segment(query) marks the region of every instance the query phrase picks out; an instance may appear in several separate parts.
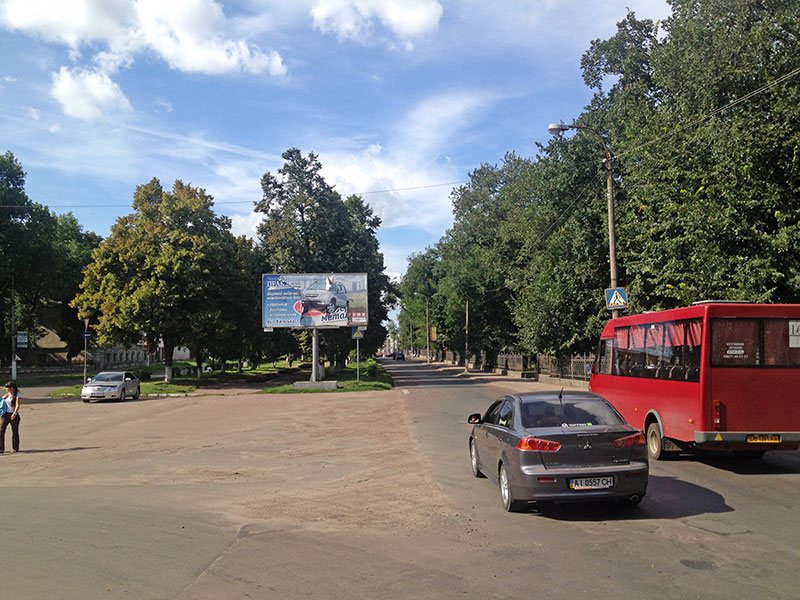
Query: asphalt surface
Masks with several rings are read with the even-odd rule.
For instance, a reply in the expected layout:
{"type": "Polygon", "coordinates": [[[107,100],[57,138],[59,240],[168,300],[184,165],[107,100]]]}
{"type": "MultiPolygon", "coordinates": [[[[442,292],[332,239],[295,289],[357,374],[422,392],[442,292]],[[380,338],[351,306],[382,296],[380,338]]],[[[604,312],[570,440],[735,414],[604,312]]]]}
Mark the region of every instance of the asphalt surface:
{"type": "Polygon", "coordinates": [[[541,384],[410,361],[387,363],[398,385],[394,391],[351,394],[258,395],[245,388],[231,388],[195,397],[84,404],[78,400],[30,400],[22,408],[22,453],[0,456],[0,498],[4,516],[0,528],[4,549],[0,596],[11,598],[229,599],[248,598],[358,599],[555,598],[748,598],[797,599],[800,546],[800,453],[789,453],[746,465],[721,458],[686,458],[653,464],[649,495],[635,512],[626,511],[612,503],[564,505],[551,512],[504,513],[495,485],[471,476],[467,448],[467,414],[484,410],[494,396],[520,389],[544,389],[541,384]]]}

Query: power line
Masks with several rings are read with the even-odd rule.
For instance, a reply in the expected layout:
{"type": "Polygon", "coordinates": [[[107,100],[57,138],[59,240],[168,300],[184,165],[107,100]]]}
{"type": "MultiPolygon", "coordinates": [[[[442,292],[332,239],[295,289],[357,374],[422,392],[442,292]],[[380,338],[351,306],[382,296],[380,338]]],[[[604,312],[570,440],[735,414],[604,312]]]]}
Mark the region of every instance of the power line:
{"type": "Polygon", "coordinates": [[[650,140],[638,146],[614,155],[617,157],[624,156],[638,151],[657,142],[673,137],[679,132],[704,122],[717,115],[749,100],[784,82],[785,81],[800,74],[800,66],[792,71],[733,101],[681,126],[677,127],[668,133],[650,140]]]}
{"type": "MultiPolygon", "coordinates": [[[[399,188],[394,188],[347,194],[347,196],[353,195],[362,196],[373,194],[386,193],[391,193],[429,189],[440,187],[460,185],[469,183],[465,181],[457,181],[455,182],[449,182],[418,186],[399,188]]],[[[45,205],[49,208],[62,209],[103,208],[131,208],[131,204],[98,204],[60,205],[45,205]]],[[[218,201],[214,200],[214,205],[224,205],[255,204],[255,201],[250,200],[242,201],[218,201]]],[[[31,208],[29,205],[0,205],[0,208],[19,209],[31,208]]]]}

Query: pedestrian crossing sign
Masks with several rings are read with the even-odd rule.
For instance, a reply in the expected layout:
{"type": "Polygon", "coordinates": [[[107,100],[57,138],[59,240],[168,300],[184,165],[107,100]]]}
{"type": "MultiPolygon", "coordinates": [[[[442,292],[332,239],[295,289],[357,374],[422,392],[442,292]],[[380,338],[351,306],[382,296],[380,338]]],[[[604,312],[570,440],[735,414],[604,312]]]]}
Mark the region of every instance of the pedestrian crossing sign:
{"type": "Polygon", "coordinates": [[[628,304],[628,299],[627,294],[624,288],[619,287],[617,288],[610,288],[605,290],[606,306],[607,310],[619,310],[627,308],[628,304]]]}

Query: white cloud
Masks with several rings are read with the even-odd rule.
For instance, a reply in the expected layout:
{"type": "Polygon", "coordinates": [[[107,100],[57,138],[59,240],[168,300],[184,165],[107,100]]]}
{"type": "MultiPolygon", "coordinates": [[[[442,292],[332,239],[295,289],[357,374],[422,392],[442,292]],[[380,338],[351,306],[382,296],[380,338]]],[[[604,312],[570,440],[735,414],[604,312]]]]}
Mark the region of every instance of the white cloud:
{"type": "Polygon", "coordinates": [[[486,92],[476,92],[459,90],[432,96],[421,101],[412,109],[401,123],[399,130],[407,150],[417,155],[428,155],[439,150],[455,135],[462,134],[476,112],[490,105],[497,97],[486,92]]]}
{"type": "Polygon", "coordinates": [[[0,22],[9,28],[39,35],[50,41],[60,42],[74,49],[85,43],[97,40],[107,41],[124,34],[126,24],[130,22],[134,14],[133,5],[130,0],[74,0],[70,1],[34,0],[4,0],[0,5],[0,22]]]}
{"type": "Polygon", "coordinates": [[[377,21],[396,37],[405,42],[432,33],[437,29],[443,13],[443,6],[436,0],[316,0],[311,9],[311,15],[314,27],[323,32],[333,32],[343,39],[351,39],[364,42],[369,36],[377,21]]]}
{"type": "Polygon", "coordinates": [[[130,103],[117,84],[112,81],[108,75],[102,72],[82,69],[69,69],[62,66],[58,73],[52,74],[52,94],[61,105],[66,115],[82,120],[95,120],[110,112],[130,109],[130,103]]]}
{"type": "Polygon", "coordinates": [[[225,18],[221,6],[213,0],[190,0],[166,3],[162,0],[139,0],[137,7],[138,26],[135,35],[142,43],[165,59],[172,67],[182,71],[215,74],[238,72],[258,73],[267,72],[275,76],[286,75],[286,68],[280,55],[276,51],[263,52],[256,46],[245,41],[228,39],[219,34],[225,27],[225,18]]]}
{"type": "Polygon", "coordinates": [[[0,4],[0,26],[40,36],[47,40],[67,45],[71,62],[81,61],[81,50],[105,44],[104,48],[94,54],[92,68],[62,68],[52,75],[54,95],[64,107],[65,114],[85,120],[99,118],[105,111],[130,107],[121,89],[110,78],[122,67],[129,67],[139,53],[150,51],[159,56],[172,68],[180,71],[218,75],[231,73],[268,74],[282,78],[287,72],[281,56],[273,50],[265,52],[250,42],[225,36],[229,27],[220,3],[214,0],[73,0],[69,2],[40,0],[3,0],[0,4]]]}
{"type": "Polygon", "coordinates": [[[245,215],[235,214],[230,217],[232,222],[231,232],[237,237],[243,235],[255,240],[257,236],[257,226],[263,220],[264,214],[253,212],[245,215]]]}
{"type": "Polygon", "coordinates": [[[174,109],[172,103],[162,98],[156,98],[155,103],[162,110],[167,113],[172,113],[174,109]]]}

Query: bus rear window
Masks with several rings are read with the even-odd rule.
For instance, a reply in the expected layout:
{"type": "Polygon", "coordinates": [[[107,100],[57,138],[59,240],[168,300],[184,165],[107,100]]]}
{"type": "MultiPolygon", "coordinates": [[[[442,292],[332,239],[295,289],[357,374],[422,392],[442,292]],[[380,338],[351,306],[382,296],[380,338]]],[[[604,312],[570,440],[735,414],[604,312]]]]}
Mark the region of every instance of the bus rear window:
{"type": "Polygon", "coordinates": [[[718,318],[711,321],[712,342],[711,347],[711,367],[800,367],[800,320],[782,319],[748,319],[718,318]]]}
{"type": "Polygon", "coordinates": [[[765,319],[764,324],[764,361],[766,366],[800,366],[800,320],[776,319],[765,319]]]}

